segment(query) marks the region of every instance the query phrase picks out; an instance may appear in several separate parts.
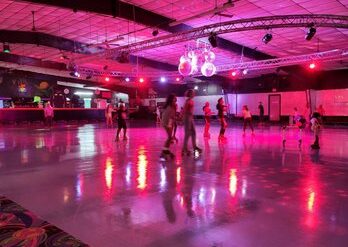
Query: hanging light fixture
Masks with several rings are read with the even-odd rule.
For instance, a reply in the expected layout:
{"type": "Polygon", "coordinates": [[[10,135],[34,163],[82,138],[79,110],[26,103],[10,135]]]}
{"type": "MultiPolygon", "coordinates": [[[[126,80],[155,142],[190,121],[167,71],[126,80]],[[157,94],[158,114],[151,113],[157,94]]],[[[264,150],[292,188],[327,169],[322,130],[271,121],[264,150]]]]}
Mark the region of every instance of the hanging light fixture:
{"type": "Polygon", "coordinates": [[[8,43],[3,43],[3,52],[6,53],[10,53],[11,52],[10,47],[8,43]]]}

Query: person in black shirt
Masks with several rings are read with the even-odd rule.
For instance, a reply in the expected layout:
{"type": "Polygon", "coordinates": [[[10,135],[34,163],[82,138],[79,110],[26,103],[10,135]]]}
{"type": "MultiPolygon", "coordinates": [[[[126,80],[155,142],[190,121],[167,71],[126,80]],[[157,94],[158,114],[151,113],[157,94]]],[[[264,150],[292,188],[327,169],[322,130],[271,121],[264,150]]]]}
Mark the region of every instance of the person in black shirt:
{"type": "Polygon", "coordinates": [[[119,141],[119,136],[122,129],[123,129],[124,133],[124,140],[127,140],[127,134],[126,136],[127,126],[126,122],[127,116],[127,110],[124,104],[121,104],[117,111],[118,125],[117,133],[116,137],[116,141],[119,141]]]}
{"type": "Polygon", "coordinates": [[[264,107],[262,103],[263,102],[259,102],[259,107],[258,105],[259,113],[260,121],[262,124],[264,117],[264,107]]]}
{"type": "Polygon", "coordinates": [[[227,107],[228,106],[224,105],[224,101],[222,97],[218,99],[218,105],[217,103],[216,107],[218,111],[218,118],[220,122],[220,126],[219,141],[223,141],[227,139],[225,137],[224,134],[227,127],[227,123],[224,116],[224,112],[225,112],[227,107]]]}

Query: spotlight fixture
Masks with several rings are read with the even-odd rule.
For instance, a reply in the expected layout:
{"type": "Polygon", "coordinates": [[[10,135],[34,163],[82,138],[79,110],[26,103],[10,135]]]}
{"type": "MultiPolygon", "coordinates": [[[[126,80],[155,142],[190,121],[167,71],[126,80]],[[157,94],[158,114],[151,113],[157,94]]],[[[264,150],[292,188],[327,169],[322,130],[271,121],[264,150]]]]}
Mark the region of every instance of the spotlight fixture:
{"type": "Polygon", "coordinates": [[[230,74],[234,77],[238,74],[236,73],[238,72],[234,71],[230,74]]]}
{"type": "Polygon", "coordinates": [[[217,47],[217,37],[216,33],[211,33],[208,38],[209,43],[210,43],[213,48],[217,47]]]}
{"type": "Polygon", "coordinates": [[[178,76],[176,79],[176,82],[179,82],[180,80],[180,78],[178,76]]]}
{"type": "Polygon", "coordinates": [[[11,52],[9,44],[5,43],[3,45],[3,52],[6,53],[10,53],[11,52]]]}
{"type": "Polygon", "coordinates": [[[105,81],[108,82],[110,81],[110,78],[109,77],[105,77],[105,81]]]}
{"type": "Polygon", "coordinates": [[[311,69],[315,69],[316,65],[316,64],[312,62],[312,63],[309,64],[309,68],[311,69]]]}
{"type": "Polygon", "coordinates": [[[166,78],[165,77],[161,77],[160,80],[160,82],[164,83],[165,81],[166,83],[166,78]]]}
{"type": "Polygon", "coordinates": [[[126,77],[125,80],[126,82],[130,82],[130,78],[128,77],[126,77]]]}
{"type": "Polygon", "coordinates": [[[153,30],[152,34],[155,38],[159,33],[159,32],[156,28],[155,30],[153,30]]]}
{"type": "Polygon", "coordinates": [[[243,75],[247,75],[248,71],[249,70],[245,69],[242,71],[243,75]]]}
{"type": "Polygon", "coordinates": [[[140,78],[139,81],[141,83],[145,82],[144,81],[144,78],[140,78]]]}
{"type": "Polygon", "coordinates": [[[200,88],[198,86],[194,86],[194,90],[198,90],[200,88]]]}
{"type": "Polygon", "coordinates": [[[272,40],[273,37],[271,33],[267,33],[267,35],[266,33],[262,39],[263,43],[267,44],[268,43],[272,40]]]}
{"type": "Polygon", "coordinates": [[[316,28],[312,26],[310,27],[309,28],[306,35],[305,34],[305,38],[308,42],[309,41],[313,38],[316,33],[316,28]]]}

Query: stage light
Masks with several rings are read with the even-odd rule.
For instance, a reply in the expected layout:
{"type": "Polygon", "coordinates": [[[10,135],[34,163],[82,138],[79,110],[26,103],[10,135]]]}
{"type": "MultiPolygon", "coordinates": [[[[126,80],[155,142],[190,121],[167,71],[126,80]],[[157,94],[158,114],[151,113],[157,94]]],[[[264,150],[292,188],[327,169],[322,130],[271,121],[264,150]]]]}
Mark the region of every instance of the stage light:
{"type": "Polygon", "coordinates": [[[166,82],[166,78],[165,77],[161,77],[160,80],[160,82],[165,83],[166,82]]]}
{"type": "Polygon", "coordinates": [[[198,86],[194,86],[194,90],[198,90],[200,88],[198,86]]]}
{"type": "Polygon", "coordinates": [[[215,33],[211,33],[208,39],[209,42],[213,48],[217,47],[217,35],[215,33]]]}
{"type": "Polygon", "coordinates": [[[75,95],[84,96],[91,96],[94,94],[91,92],[82,92],[78,91],[74,93],[75,95]]]}
{"type": "Polygon", "coordinates": [[[11,52],[9,44],[5,43],[3,45],[3,52],[6,53],[10,53],[11,52]]]}
{"type": "Polygon", "coordinates": [[[74,71],[74,76],[79,78],[80,76],[79,72],[78,71],[74,71]]]}
{"type": "Polygon", "coordinates": [[[238,74],[236,73],[238,72],[234,71],[230,74],[234,77],[238,74]]]}
{"type": "Polygon", "coordinates": [[[262,41],[266,44],[269,43],[272,39],[273,38],[272,34],[268,33],[266,34],[265,34],[263,38],[262,37],[262,41]]]}
{"type": "Polygon", "coordinates": [[[145,82],[144,81],[144,78],[140,78],[139,81],[141,83],[145,82]]]}
{"type": "Polygon", "coordinates": [[[128,77],[126,77],[125,80],[126,82],[130,82],[130,78],[128,77]]]}
{"type": "Polygon", "coordinates": [[[247,75],[248,74],[248,70],[246,69],[245,69],[242,71],[243,75],[247,75]]]}
{"type": "Polygon", "coordinates": [[[307,32],[306,36],[305,37],[306,40],[309,41],[313,38],[316,32],[316,28],[312,27],[310,27],[307,32]]]}
{"type": "Polygon", "coordinates": [[[155,38],[159,33],[159,32],[156,28],[156,30],[153,30],[152,34],[155,38]]]}
{"type": "Polygon", "coordinates": [[[179,82],[180,80],[180,78],[178,76],[176,79],[176,82],[179,82]]]}
{"type": "Polygon", "coordinates": [[[110,81],[110,78],[109,77],[105,77],[105,81],[108,82],[110,81]]]}
{"type": "Polygon", "coordinates": [[[309,68],[311,69],[315,69],[316,65],[315,63],[310,63],[309,68]]]}

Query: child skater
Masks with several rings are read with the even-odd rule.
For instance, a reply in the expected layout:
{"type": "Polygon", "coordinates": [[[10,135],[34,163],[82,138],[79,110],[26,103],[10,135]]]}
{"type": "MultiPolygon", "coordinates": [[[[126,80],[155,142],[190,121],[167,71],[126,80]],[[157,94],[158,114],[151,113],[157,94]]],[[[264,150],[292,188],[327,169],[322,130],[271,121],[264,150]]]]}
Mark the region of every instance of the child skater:
{"type": "Polygon", "coordinates": [[[210,132],[209,134],[210,124],[210,119],[212,114],[213,114],[211,110],[209,102],[206,102],[203,108],[204,116],[205,120],[204,137],[209,138],[210,138],[210,132]]]}
{"type": "Polygon", "coordinates": [[[315,136],[315,140],[313,144],[311,146],[312,149],[320,149],[319,143],[319,139],[320,121],[320,114],[318,112],[314,112],[310,121],[312,126],[311,127],[312,131],[313,131],[315,136]]]}
{"type": "Polygon", "coordinates": [[[124,136],[123,134],[123,140],[127,140],[128,139],[126,134],[127,130],[127,126],[126,122],[127,116],[127,110],[124,104],[121,104],[117,111],[118,125],[117,133],[116,137],[116,141],[119,141],[119,136],[122,129],[123,129],[124,136]]]}
{"type": "Polygon", "coordinates": [[[252,116],[250,110],[249,110],[247,105],[244,105],[242,110],[242,114],[244,119],[243,132],[243,136],[245,136],[245,132],[247,124],[249,124],[250,127],[252,131],[252,135],[254,135],[254,129],[252,123],[252,116]]]}
{"type": "Polygon", "coordinates": [[[191,89],[186,92],[186,95],[187,99],[184,106],[183,117],[185,133],[184,139],[184,143],[182,153],[184,155],[189,155],[190,153],[187,146],[188,146],[188,139],[191,137],[192,144],[193,150],[198,152],[201,153],[202,151],[201,149],[197,147],[196,142],[196,134],[194,121],[193,117],[194,103],[193,99],[194,97],[194,91],[191,89]]]}
{"type": "Polygon", "coordinates": [[[113,127],[113,123],[112,112],[114,111],[113,107],[111,103],[108,103],[108,104],[105,110],[106,124],[107,128],[111,127],[111,128],[113,127]]]}
{"type": "Polygon", "coordinates": [[[161,158],[166,159],[168,155],[172,158],[174,158],[174,154],[170,152],[169,148],[172,140],[172,136],[174,125],[176,114],[176,103],[177,99],[175,95],[171,94],[167,97],[166,101],[162,114],[162,124],[167,134],[167,138],[164,145],[163,150],[162,148],[161,158]]]}
{"type": "Polygon", "coordinates": [[[222,97],[218,99],[218,105],[217,103],[216,107],[218,111],[218,117],[220,122],[220,126],[219,141],[223,141],[227,139],[225,137],[224,134],[227,127],[227,123],[224,116],[226,111],[227,107],[224,103],[224,101],[222,97]]]}

